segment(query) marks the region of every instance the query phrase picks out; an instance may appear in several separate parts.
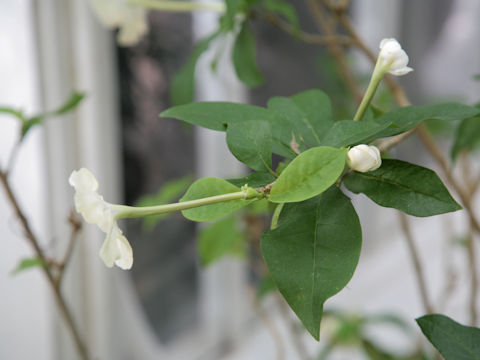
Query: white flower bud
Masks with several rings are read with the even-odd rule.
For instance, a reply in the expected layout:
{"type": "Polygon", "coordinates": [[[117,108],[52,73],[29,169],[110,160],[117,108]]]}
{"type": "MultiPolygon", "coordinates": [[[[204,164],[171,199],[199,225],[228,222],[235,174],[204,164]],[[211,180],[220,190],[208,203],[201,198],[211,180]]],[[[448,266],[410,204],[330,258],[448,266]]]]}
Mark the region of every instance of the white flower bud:
{"type": "Polygon", "coordinates": [[[350,149],[347,155],[347,163],[349,167],[353,170],[360,172],[365,172],[372,171],[378,169],[381,165],[381,156],[378,147],[362,144],[354,147],[350,149]]]}
{"type": "Polygon", "coordinates": [[[386,71],[391,74],[397,76],[404,75],[414,70],[407,66],[409,58],[405,51],[401,47],[397,40],[393,38],[388,38],[382,40],[380,44],[380,52],[378,60],[380,62],[381,66],[386,67],[386,71]]]}
{"type": "Polygon", "coordinates": [[[131,269],[133,262],[133,254],[132,249],[129,243],[118,226],[115,217],[115,205],[106,202],[101,195],[97,194],[98,183],[93,174],[87,168],[83,168],[77,171],[73,171],[69,178],[69,184],[75,188],[74,200],[76,211],[82,215],[86,222],[96,224],[107,236],[101,249],[100,256],[108,267],[112,267],[114,263],[122,269],[131,269]]]}

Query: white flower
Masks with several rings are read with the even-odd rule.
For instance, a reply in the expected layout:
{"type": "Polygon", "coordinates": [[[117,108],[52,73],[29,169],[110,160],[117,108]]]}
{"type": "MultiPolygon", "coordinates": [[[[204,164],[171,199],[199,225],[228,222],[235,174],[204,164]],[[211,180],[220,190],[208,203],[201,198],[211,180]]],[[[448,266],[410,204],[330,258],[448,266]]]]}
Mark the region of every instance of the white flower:
{"type": "Polygon", "coordinates": [[[404,75],[414,70],[407,66],[409,58],[405,51],[401,47],[397,40],[393,38],[386,38],[381,41],[380,46],[380,51],[378,60],[381,66],[386,68],[387,72],[393,75],[398,76],[404,75]]]}
{"type": "Polygon", "coordinates": [[[347,155],[347,163],[350,168],[356,171],[361,172],[365,172],[372,171],[378,169],[381,165],[381,157],[380,152],[378,148],[374,146],[370,146],[363,144],[354,147],[350,149],[347,155]]]}
{"type": "Polygon", "coordinates": [[[106,202],[103,197],[97,193],[98,183],[93,174],[87,168],[82,168],[77,171],[73,171],[69,178],[69,184],[75,188],[74,200],[76,211],[82,215],[86,222],[98,225],[101,230],[107,234],[107,236],[100,251],[100,255],[107,267],[112,267],[114,264],[123,269],[131,269],[133,262],[133,251],[128,241],[118,226],[115,217],[116,213],[115,206],[106,202]]]}
{"type": "Polygon", "coordinates": [[[148,29],[146,14],[146,9],[137,6],[129,5],[127,0],[89,0],[90,5],[98,19],[108,28],[112,29],[119,28],[119,32],[117,38],[118,43],[123,46],[129,46],[134,45],[147,33],[148,29]]]}

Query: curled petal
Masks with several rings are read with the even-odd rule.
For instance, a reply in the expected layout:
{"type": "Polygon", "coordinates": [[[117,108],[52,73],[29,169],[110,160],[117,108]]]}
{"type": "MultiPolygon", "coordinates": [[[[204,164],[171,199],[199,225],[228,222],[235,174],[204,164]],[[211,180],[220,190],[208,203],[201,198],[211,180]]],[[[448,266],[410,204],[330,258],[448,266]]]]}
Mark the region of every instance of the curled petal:
{"type": "Polygon", "coordinates": [[[100,256],[104,262],[107,267],[112,267],[114,264],[123,269],[130,269],[133,264],[133,252],[131,246],[126,238],[118,227],[116,223],[114,223],[113,227],[105,240],[100,251],[100,256]]]}
{"type": "Polygon", "coordinates": [[[395,70],[390,70],[389,73],[396,76],[401,76],[406,74],[414,70],[412,69],[414,68],[407,67],[403,67],[403,68],[395,70]]]}
{"type": "Polygon", "coordinates": [[[76,191],[88,191],[92,192],[97,191],[98,187],[98,182],[94,176],[87,168],[82,168],[77,171],[73,171],[69,178],[69,184],[74,187],[76,191]]]}

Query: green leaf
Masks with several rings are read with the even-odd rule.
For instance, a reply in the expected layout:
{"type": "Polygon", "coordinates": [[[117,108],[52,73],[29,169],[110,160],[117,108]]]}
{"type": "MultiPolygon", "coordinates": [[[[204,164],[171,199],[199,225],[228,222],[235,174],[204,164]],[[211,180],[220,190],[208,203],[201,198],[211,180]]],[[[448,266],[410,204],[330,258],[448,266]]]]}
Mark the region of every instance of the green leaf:
{"type": "Polygon", "coordinates": [[[15,117],[22,122],[26,121],[22,110],[10,108],[11,107],[0,107],[0,113],[8,114],[13,116],[15,117]]]}
{"type": "Polygon", "coordinates": [[[46,120],[54,117],[63,115],[71,111],[77,107],[85,97],[84,93],[74,91],[70,95],[68,99],[58,108],[54,110],[33,116],[33,117],[25,119],[22,125],[21,134],[23,139],[28,132],[28,131],[35,126],[40,125],[46,120]]]}
{"type": "Polygon", "coordinates": [[[300,143],[302,139],[310,147],[321,145],[321,140],[333,124],[330,100],[326,94],[319,90],[313,89],[295,95],[289,98],[285,97],[275,97],[269,100],[268,104],[268,108],[286,118],[291,127],[285,129],[289,140],[292,138],[292,132],[296,135],[296,140],[300,143]]]}
{"type": "Polygon", "coordinates": [[[384,313],[377,314],[369,314],[364,317],[364,323],[367,324],[373,325],[386,324],[394,326],[408,334],[411,334],[413,329],[410,327],[409,323],[399,316],[394,314],[384,313]]]}
{"type": "Polygon", "coordinates": [[[171,87],[171,101],[173,105],[181,105],[192,102],[194,98],[195,76],[195,69],[198,60],[201,56],[208,48],[212,40],[218,36],[220,32],[218,31],[202,40],[196,45],[186,64],[176,73],[172,80],[171,87]]]}
{"type": "Polygon", "coordinates": [[[361,340],[361,344],[363,348],[368,356],[369,359],[374,360],[399,360],[399,357],[392,354],[391,354],[384,349],[369,340],[365,338],[361,340]]]}
{"type": "Polygon", "coordinates": [[[417,318],[416,321],[424,334],[428,339],[442,355],[447,360],[480,360],[480,329],[478,328],[462,325],[443,315],[437,314],[433,314],[417,318]]]}
{"type": "Polygon", "coordinates": [[[272,12],[284,17],[293,27],[295,31],[300,32],[300,27],[296,11],[294,7],[289,3],[285,1],[281,0],[263,0],[262,4],[264,8],[272,12]]]}
{"type": "Polygon", "coordinates": [[[358,262],[361,248],[361,228],[358,218],[349,198],[334,186],[319,196],[300,203],[286,204],[281,213],[278,227],[264,234],[261,241],[261,249],[270,273],[274,279],[279,290],[305,327],[314,338],[318,340],[324,302],[344,288],[351,278],[358,262]]]}
{"type": "Polygon", "coordinates": [[[262,299],[272,292],[277,290],[277,287],[273,278],[270,274],[266,274],[261,280],[257,287],[257,299],[261,300],[262,299]]]}
{"type": "Polygon", "coordinates": [[[377,123],[373,121],[361,121],[343,120],[335,123],[322,140],[322,145],[336,147],[348,146],[352,145],[369,143],[369,142],[378,138],[378,135],[390,125],[389,123],[377,123]]]}
{"type": "Polygon", "coordinates": [[[454,143],[452,147],[451,153],[452,159],[455,159],[462,150],[470,150],[475,148],[480,145],[480,117],[471,117],[473,118],[464,119],[457,128],[454,143]]]}
{"type": "Polygon", "coordinates": [[[37,267],[46,267],[46,264],[42,259],[34,257],[35,258],[25,258],[21,260],[14,270],[12,270],[11,275],[16,275],[19,273],[32,268],[37,267]]]}
{"type": "Polygon", "coordinates": [[[242,178],[234,179],[227,179],[227,181],[236,186],[240,187],[246,184],[251,187],[261,187],[271,183],[276,179],[270,174],[263,172],[254,172],[242,178]]]}
{"type": "Polygon", "coordinates": [[[221,28],[226,31],[234,30],[235,25],[235,20],[237,13],[241,13],[246,4],[245,5],[245,0],[226,0],[226,10],[225,14],[221,19],[221,28]]]}
{"type": "MultiPolygon", "coordinates": [[[[256,199],[246,200],[241,199],[239,200],[232,200],[224,202],[202,206],[182,211],[182,214],[188,219],[193,221],[202,222],[215,221],[245,206],[256,199]]],[[[219,195],[237,192],[242,190],[227,181],[219,178],[207,177],[195,181],[189,188],[184,196],[179,200],[182,202],[219,195]]]]}
{"type": "Polygon", "coordinates": [[[429,106],[412,106],[399,108],[383,114],[375,120],[378,124],[391,123],[390,127],[382,132],[378,137],[383,137],[395,135],[409,130],[415,127],[427,119],[454,120],[460,120],[472,117],[480,114],[480,109],[470,106],[454,103],[447,103],[429,106]]]}
{"type": "Polygon", "coordinates": [[[210,265],[215,261],[226,255],[231,255],[243,258],[246,254],[246,248],[245,235],[238,229],[240,228],[237,217],[231,216],[202,229],[199,235],[198,242],[198,253],[202,266],[206,266],[210,265]]]}
{"type": "Polygon", "coordinates": [[[328,147],[317,147],[308,150],[296,157],[283,171],[273,185],[269,197],[269,201],[278,203],[285,202],[296,202],[305,200],[320,194],[334,184],[344,169],[346,156],[348,149],[339,149],[328,147]]]}
{"type": "Polygon", "coordinates": [[[226,131],[228,125],[240,123],[247,121],[266,121],[271,125],[273,140],[272,145],[272,149],[275,153],[285,157],[291,158],[296,155],[289,146],[291,139],[291,132],[288,133],[288,139],[284,141],[280,136],[278,129],[282,127],[282,120],[279,114],[261,107],[243,104],[226,102],[198,102],[177,106],[166,110],[160,114],[160,117],[169,117],[184,121],[190,124],[201,126],[209,129],[221,131],[226,131]]]}
{"type": "Polygon", "coordinates": [[[355,193],[363,193],[375,202],[381,206],[395,208],[413,216],[424,217],[451,212],[461,209],[461,207],[457,204],[434,171],[420,166],[398,160],[391,160],[385,159],[382,163],[381,167],[375,171],[364,173],[355,172],[348,175],[344,178],[344,183],[349,190],[355,193]]]}
{"type": "Polygon", "coordinates": [[[249,87],[256,87],[263,83],[263,78],[258,67],[256,59],[256,52],[255,48],[256,44],[254,35],[247,22],[245,22],[242,27],[235,41],[232,55],[234,68],[238,77],[243,83],[249,87]]]}
{"type": "Polygon", "coordinates": [[[268,201],[268,200],[264,198],[254,202],[248,205],[245,209],[246,214],[250,216],[261,216],[265,215],[269,216],[272,213],[273,209],[273,204],[268,201]]]}
{"type": "Polygon", "coordinates": [[[225,131],[228,124],[240,123],[246,121],[270,120],[271,114],[264,108],[256,106],[243,104],[226,102],[196,102],[178,106],[166,110],[160,114],[161,117],[174,118],[195,125],[218,131],[225,131]]]}
{"type": "Polygon", "coordinates": [[[240,123],[235,123],[228,125],[226,138],[228,146],[233,155],[240,161],[257,171],[272,172],[272,138],[269,124],[264,121],[247,121],[240,123]]]}
{"type": "Polygon", "coordinates": [[[47,116],[41,115],[24,120],[26,121],[24,122],[23,122],[21,130],[21,136],[23,139],[30,129],[37,125],[40,125],[46,117],[47,116]]]}
{"type": "MultiPolygon", "coordinates": [[[[193,178],[189,175],[182,178],[172,180],[166,183],[160,188],[156,194],[143,196],[136,202],[136,206],[143,207],[161,205],[170,203],[180,198],[180,197],[187,189],[192,182],[193,178]]],[[[142,218],[142,222],[143,230],[151,231],[160,220],[161,220],[175,213],[165,213],[167,214],[153,215],[142,218]]]]}
{"type": "Polygon", "coordinates": [[[69,98],[57,109],[49,113],[48,112],[48,116],[56,116],[65,114],[76,108],[85,97],[85,93],[81,92],[77,92],[75,91],[71,93],[69,98]]]}

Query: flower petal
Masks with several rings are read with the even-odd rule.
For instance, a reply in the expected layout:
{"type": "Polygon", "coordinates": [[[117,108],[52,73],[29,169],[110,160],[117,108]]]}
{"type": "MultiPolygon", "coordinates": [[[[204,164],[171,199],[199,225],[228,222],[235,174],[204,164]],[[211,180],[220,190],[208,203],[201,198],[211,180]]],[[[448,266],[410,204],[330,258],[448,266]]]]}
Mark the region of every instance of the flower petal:
{"type": "Polygon", "coordinates": [[[89,0],[90,5],[100,22],[106,27],[112,29],[119,27],[119,32],[117,38],[118,43],[122,46],[129,46],[134,45],[148,32],[148,26],[146,17],[147,11],[143,8],[129,5],[127,0],[89,0]]]}
{"type": "Polygon", "coordinates": [[[130,244],[126,238],[125,236],[121,235],[120,236],[116,238],[117,247],[119,251],[120,255],[120,258],[115,261],[115,264],[119,267],[125,270],[129,269],[132,267],[133,263],[133,251],[130,244]]]}
{"type": "Polygon", "coordinates": [[[128,12],[120,28],[117,38],[119,45],[124,46],[128,46],[135,45],[148,31],[148,27],[146,17],[146,13],[144,9],[138,8],[133,8],[128,10],[128,12]]]}
{"type": "Polygon", "coordinates": [[[98,183],[95,177],[87,168],[82,168],[77,171],[72,172],[69,178],[69,184],[74,187],[76,191],[96,191],[98,188],[98,183]]]}
{"type": "Polygon", "coordinates": [[[381,164],[381,155],[379,150],[374,146],[369,146],[365,144],[361,144],[351,148],[347,154],[347,163],[349,167],[353,170],[360,172],[366,172],[378,169],[381,164]]]}
{"type": "Polygon", "coordinates": [[[413,69],[407,66],[409,61],[409,58],[407,54],[401,47],[397,40],[392,38],[388,38],[382,40],[380,44],[380,51],[378,60],[384,71],[396,76],[404,75],[412,71],[413,69]]]}
{"type": "Polygon", "coordinates": [[[100,256],[104,262],[107,267],[112,267],[114,264],[123,269],[130,269],[133,264],[133,252],[131,247],[128,241],[121,231],[116,223],[114,223],[111,230],[107,236],[103,245],[100,251],[100,256]]]}
{"type": "Polygon", "coordinates": [[[396,76],[401,76],[413,71],[414,69],[410,67],[405,67],[400,69],[394,70],[390,70],[389,73],[396,76]]]}

